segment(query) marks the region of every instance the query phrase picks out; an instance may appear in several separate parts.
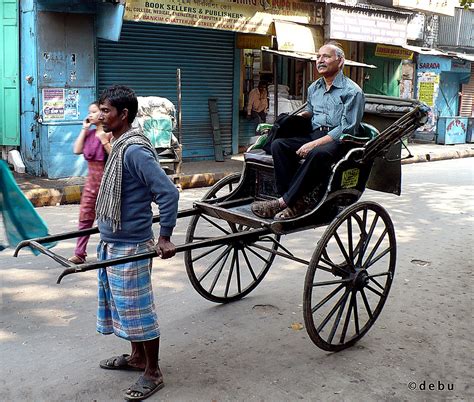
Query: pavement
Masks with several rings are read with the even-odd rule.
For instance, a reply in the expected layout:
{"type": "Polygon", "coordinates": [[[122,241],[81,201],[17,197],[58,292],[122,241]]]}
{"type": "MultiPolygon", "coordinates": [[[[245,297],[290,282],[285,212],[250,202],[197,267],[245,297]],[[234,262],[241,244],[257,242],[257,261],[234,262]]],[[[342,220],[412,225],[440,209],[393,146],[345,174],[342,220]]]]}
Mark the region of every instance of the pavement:
{"type": "MultiPolygon", "coordinates": [[[[61,179],[48,179],[27,174],[21,174],[14,172],[14,176],[20,188],[35,207],[79,203],[86,177],[73,177],[61,179]]],[[[183,162],[181,173],[175,182],[183,189],[211,186],[219,180],[229,174],[242,171],[243,163],[243,153],[231,157],[222,162],[208,161],[183,162]]],[[[443,145],[428,143],[409,143],[408,147],[413,157],[402,160],[402,164],[429,162],[470,157],[474,157],[474,143],[449,145],[443,145]]],[[[407,151],[403,150],[402,157],[408,155],[407,151]]]]}

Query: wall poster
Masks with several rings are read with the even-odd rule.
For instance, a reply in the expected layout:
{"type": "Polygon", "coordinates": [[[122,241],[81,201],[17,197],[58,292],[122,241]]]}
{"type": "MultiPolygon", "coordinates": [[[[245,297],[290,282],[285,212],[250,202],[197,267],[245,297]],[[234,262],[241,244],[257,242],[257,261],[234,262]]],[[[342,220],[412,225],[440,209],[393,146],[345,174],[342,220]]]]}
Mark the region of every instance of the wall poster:
{"type": "Polygon", "coordinates": [[[65,99],[64,88],[44,88],[42,91],[42,95],[43,103],[42,108],[43,120],[46,121],[59,120],[63,120],[65,113],[64,109],[65,99]]]}
{"type": "Polygon", "coordinates": [[[79,117],[79,90],[72,88],[43,88],[42,93],[43,104],[42,107],[43,121],[65,120],[77,120],[79,117]]]}

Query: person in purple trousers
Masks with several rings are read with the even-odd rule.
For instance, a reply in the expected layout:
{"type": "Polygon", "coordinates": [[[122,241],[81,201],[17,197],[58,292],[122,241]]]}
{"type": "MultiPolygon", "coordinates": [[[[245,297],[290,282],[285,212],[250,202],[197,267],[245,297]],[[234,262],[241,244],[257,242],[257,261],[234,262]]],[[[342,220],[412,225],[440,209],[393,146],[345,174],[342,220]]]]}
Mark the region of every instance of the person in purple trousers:
{"type": "MultiPolygon", "coordinates": [[[[98,193],[104,170],[107,155],[111,150],[111,143],[112,133],[105,132],[99,119],[99,106],[98,102],[94,102],[89,105],[88,112],[88,116],[84,119],[81,131],[74,145],[73,153],[83,155],[88,164],[88,174],[81,198],[78,229],[80,230],[92,227],[95,219],[95,206],[98,193]],[[90,129],[93,124],[96,129],[90,129]]],[[[76,245],[74,256],[68,259],[73,263],[78,264],[85,263],[87,254],[86,248],[88,243],[89,236],[78,237],[76,245]]]]}

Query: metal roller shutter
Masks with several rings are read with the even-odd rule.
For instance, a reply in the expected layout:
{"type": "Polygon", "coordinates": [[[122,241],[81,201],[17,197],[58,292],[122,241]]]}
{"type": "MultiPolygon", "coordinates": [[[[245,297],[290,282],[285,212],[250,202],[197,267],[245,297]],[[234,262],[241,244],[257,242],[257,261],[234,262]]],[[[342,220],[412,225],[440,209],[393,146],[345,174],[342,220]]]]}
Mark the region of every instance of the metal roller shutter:
{"type": "Polygon", "coordinates": [[[462,94],[460,111],[460,115],[466,117],[472,117],[474,109],[474,61],[471,64],[471,72],[470,81],[467,83],[462,85],[462,94]]]}
{"type": "Polygon", "coordinates": [[[234,50],[234,33],[224,31],[159,24],[124,22],[119,42],[114,42],[98,39],[98,85],[99,91],[114,84],[124,84],[134,89],[138,96],[158,96],[168,98],[177,106],[177,92],[176,69],[181,67],[182,81],[182,128],[183,158],[188,159],[214,159],[213,137],[208,107],[208,98],[218,98],[218,105],[222,143],[226,152],[231,154],[231,147],[234,50]]]}

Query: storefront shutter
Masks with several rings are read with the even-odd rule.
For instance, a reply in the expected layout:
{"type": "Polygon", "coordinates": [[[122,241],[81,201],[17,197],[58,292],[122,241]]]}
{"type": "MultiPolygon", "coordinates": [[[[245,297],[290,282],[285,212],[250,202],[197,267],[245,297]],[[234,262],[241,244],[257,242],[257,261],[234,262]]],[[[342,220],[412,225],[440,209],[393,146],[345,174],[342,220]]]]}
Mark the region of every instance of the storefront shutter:
{"type": "Polygon", "coordinates": [[[473,117],[474,107],[474,61],[471,64],[471,72],[470,81],[467,83],[462,85],[462,94],[460,112],[461,116],[469,117],[473,117]]]}
{"type": "Polygon", "coordinates": [[[208,105],[208,98],[217,98],[222,142],[225,152],[231,153],[232,106],[234,55],[234,32],[146,23],[124,22],[120,39],[117,43],[98,39],[98,85],[99,91],[114,84],[122,84],[132,87],[139,96],[158,96],[167,98],[177,106],[177,91],[176,70],[180,67],[182,78],[182,128],[183,158],[188,159],[214,159],[213,136],[208,105]]]}

